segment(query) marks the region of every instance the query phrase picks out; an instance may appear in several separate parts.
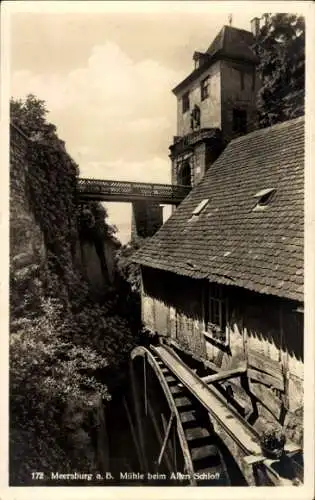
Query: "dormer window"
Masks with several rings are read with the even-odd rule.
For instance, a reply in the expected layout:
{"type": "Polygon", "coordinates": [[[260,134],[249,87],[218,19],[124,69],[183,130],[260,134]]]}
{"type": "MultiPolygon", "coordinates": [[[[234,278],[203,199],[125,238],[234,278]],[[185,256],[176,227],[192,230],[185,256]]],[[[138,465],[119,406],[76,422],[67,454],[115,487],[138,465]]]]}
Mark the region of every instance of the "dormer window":
{"type": "Polygon", "coordinates": [[[193,57],[193,58],[195,65],[195,70],[201,67],[205,60],[206,55],[205,54],[198,51],[195,51],[193,57]]]}
{"type": "Polygon", "coordinates": [[[189,92],[187,92],[183,95],[182,100],[182,111],[183,113],[187,112],[190,108],[190,105],[189,92]]]}
{"type": "Polygon", "coordinates": [[[200,214],[204,211],[207,206],[209,202],[209,199],[202,199],[192,212],[192,214],[190,218],[189,217],[188,222],[192,222],[197,220],[198,219],[200,214]]]}
{"type": "Polygon", "coordinates": [[[201,97],[201,101],[205,100],[209,95],[208,89],[209,85],[209,76],[208,76],[202,80],[200,86],[201,97]]]}
{"type": "Polygon", "coordinates": [[[209,201],[209,199],[203,199],[197,206],[193,211],[192,214],[194,215],[198,215],[204,210],[207,205],[209,201]]]}
{"type": "Polygon", "coordinates": [[[255,205],[254,210],[261,210],[265,209],[269,205],[273,198],[276,191],[276,188],[266,188],[256,193],[253,197],[257,199],[257,204],[255,205]]]}

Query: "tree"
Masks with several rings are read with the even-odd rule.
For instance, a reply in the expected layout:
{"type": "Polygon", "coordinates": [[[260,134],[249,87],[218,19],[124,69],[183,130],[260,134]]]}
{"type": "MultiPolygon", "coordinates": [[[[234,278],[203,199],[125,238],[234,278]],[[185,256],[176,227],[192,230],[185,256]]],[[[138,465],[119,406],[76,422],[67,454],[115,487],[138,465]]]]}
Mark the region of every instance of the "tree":
{"type": "Polygon", "coordinates": [[[56,126],[48,122],[46,118],[48,112],[45,101],[39,99],[32,94],[28,94],[25,100],[11,98],[10,103],[10,118],[11,122],[17,125],[27,135],[32,139],[44,139],[52,141],[60,141],[56,133],[56,126]]]}
{"type": "Polygon", "coordinates": [[[305,19],[301,16],[290,14],[278,14],[264,14],[265,22],[261,29],[255,42],[254,49],[260,60],[258,71],[262,85],[258,95],[257,105],[258,109],[260,126],[266,127],[304,114],[305,78],[305,19]]]}
{"type": "MultiPolygon", "coordinates": [[[[62,149],[65,153],[65,145],[64,141],[60,140],[57,134],[57,130],[55,125],[47,121],[48,110],[45,101],[38,98],[32,94],[28,94],[25,100],[11,98],[10,103],[10,116],[11,122],[18,126],[29,138],[52,145],[58,149],[62,149]]],[[[110,239],[116,241],[115,234],[118,232],[116,227],[108,224],[106,220],[108,216],[106,209],[98,202],[90,202],[78,208],[78,224],[80,236],[83,240],[88,240],[94,243],[99,254],[102,263],[103,257],[101,247],[105,239],[110,239]]],[[[76,175],[79,175],[79,168],[73,163],[76,168],[76,175]]]]}

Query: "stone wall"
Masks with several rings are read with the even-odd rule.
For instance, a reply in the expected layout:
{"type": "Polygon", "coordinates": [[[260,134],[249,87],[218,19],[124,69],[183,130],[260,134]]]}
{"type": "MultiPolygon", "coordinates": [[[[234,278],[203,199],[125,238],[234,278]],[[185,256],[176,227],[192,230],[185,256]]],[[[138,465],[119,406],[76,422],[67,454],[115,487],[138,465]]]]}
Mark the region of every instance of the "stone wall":
{"type": "Polygon", "coordinates": [[[221,61],[221,90],[222,108],[221,113],[222,135],[223,141],[226,143],[240,135],[233,130],[233,109],[236,108],[246,110],[247,116],[247,133],[257,129],[257,115],[256,98],[260,85],[259,79],[254,66],[241,63],[221,61]],[[241,80],[243,78],[243,88],[241,80]]]}
{"type": "MultiPolygon", "coordinates": [[[[296,303],[239,289],[235,287],[225,287],[224,292],[228,300],[228,309],[226,333],[227,337],[226,345],[205,334],[203,314],[203,281],[182,277],[169,273],[161,272],[143,267],[142,272],[142,319],[147,328],[177,342],[182,348],[224,370],[244,364],[249,365],[250,389],[260,400],[266,401],[278,419],[283,396],[291,416],[303,409],[303,316],[296,311],[296,303]],[[261,365],[269,372],[260,376],[261,365]]],[[[301,418],[298,425],[299,429],[296,441],[300,441],[303,424],[301,418]]]]}
{"type": "Polygon", "coordinates": [[[103,253],[102,260],[96,249],[94,242],[82,241],[77,241],[76,248],[75,261],[76,267],[80,269],[88,281],[92,291],[98,295],[103,295],[107,288],[113,284],[115,279],[115,257],[117,250],[117,246],[110,240],[105,240],[101,250],[103,253]]]}
{"type": "Polygon", "coordinates": [[[163,207],[157,203],[152,201],[136,201],[132,203],[132,213],[131,236],[131,240],[138,236],[143,238],[153,236],[163,224],[163,207]]]}
{"type": "Polygon", "coordinates": [[[205,71],[194,81],[183,88],[177,97],[177,136],[182,137],[192,133],[190,118],[191,112],[196,104],[200,109],[200,129],[207,128],[216,128],[221,130],[222,134],[220,141],[213,141],[211,145],[204,142],[186,148],[181,154],[171,155],[172,167],[172,184],[179,184],[179,172],[183,165],[188,162],[190,166],[191,176],[191,186],[196,185],[203,178],[207,168],[215,161],[223,147],[234,138],[240,135],[239,131],[233,130],[233,109],[238,109],[246,111],[247,117],[247,133],[257,129],[257,120],[256,97],[260,86],[260,82],[254,65],[242,62],[224,61],[218,61],[205,71]],[[209,96],[201,101],[201,83],[207,75],[209,79],[208,90],[209,96]],[[190,108],[183,114],[182,103],[182,97],[189,90],[190,108]]]}
{"type": "Polygon", "coordinates": [[[190,114],[195,105],[199,106],[201,113],[201,117],[200,128],[205,128],[210,127],[217,128],[221,128],[221,62],[219,61],[202,73],[190,86],[183,88],[177,97],[177,136],[183,136],[191,132],[190,121],[190,114]],[[201,82],[209,75],[209,82],[208,87],[209,97],[201,101],[200,86],[201,82]],[[189,90],[190,94],[190,109],[183,113],[182,106],[182,96],[189,90]]]}
{"type": "Polygon", "coordinates": [[[10,256],[11,262],[21,267],[31,264],[40,264],[45,256],[45,249],[43,235],[32,213],[27,194],[26,178],[28,167],[26,156],[30,141],[17,127],[11,125],[10,130],[10,256]]]}
{"type": "MultiPolygon", "coordinates": [[[[10,264],[12,276],[18,276],[20,280],[29,276],[28,283],[29,292],[33,294],[41,294],[41,289],[35,272],[39,265],[45,263],[46,254],[43,234],[32,213],[27,190],[27,174],[29,166],[27,162],[27,152],[32,143],[27,136],[16,127],[11,125],[10,132],[10,264]]],[[[104,406],[99,395],[92,395],[90,393],[86,395],[86,407],[82,408],[78,402],[69,400],[62,419],[61,431],[66,433],[70,460],[74,465],[80,462],[92,468],[98,468],[103,472],[107,472],[109,463],[108,450],[108,440],[104,410],[104,406]]],[[[18,289],[15,293],[11,290],[11,300],[23,303],[23,297],[18,289]]],[[[92,270],[94,279],[98,271],[92,265],[92,270]]],[[[82,472],[88,472],[85,468],[82,472]]]]}

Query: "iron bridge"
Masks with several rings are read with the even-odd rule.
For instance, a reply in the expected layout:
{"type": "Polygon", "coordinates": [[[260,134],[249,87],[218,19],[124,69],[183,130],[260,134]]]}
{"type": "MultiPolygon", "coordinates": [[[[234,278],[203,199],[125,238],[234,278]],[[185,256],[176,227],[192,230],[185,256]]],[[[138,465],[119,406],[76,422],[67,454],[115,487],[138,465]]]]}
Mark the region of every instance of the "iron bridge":
{"type": "Polygon", "coordinates": [[[77,186],[77,190],[79,201],[92,201],[127,202],[131,202],[139,200],[149,200],[164,204],[177,205],[182,202],[191,190],[190,186],[166,184],[119,181],[113,180],[104,180],[84,178],[79,178],[77,186]]]}

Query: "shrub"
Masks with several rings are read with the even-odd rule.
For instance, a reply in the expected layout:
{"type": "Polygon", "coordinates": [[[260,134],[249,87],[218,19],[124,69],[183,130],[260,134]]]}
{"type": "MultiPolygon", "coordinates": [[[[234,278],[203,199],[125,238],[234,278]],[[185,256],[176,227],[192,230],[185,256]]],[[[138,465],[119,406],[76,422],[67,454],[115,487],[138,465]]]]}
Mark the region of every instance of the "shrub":
{"type": "Polygon", "coordinates": [[[91,374],[94,370],[108,366],[108,359],[89,346],[78,346],[71,342],[62,340],[64,325],[61,315],[62,306],[55,300],[49,299],[42,302],[42,314],[36,319],[21,319],[12,322],[10,341],[10,415],[12,474],[19,469],[18,476],[15,480],[24,482],[32,476],[27,476],[27,468],[31,470],[50,471],[66,452],[58,443],[60,438],[62,415],[68,401],[74,399],[81,404],[82,408],[88,403],[88,392],[98,393],[106,402],[110,399],[108,388],[91,374]],[[21,461],[22,450],[31,454],[30,458],[27,454],[21,461]],[[31,451],[28,443],[31,443],[31,451]]]}

